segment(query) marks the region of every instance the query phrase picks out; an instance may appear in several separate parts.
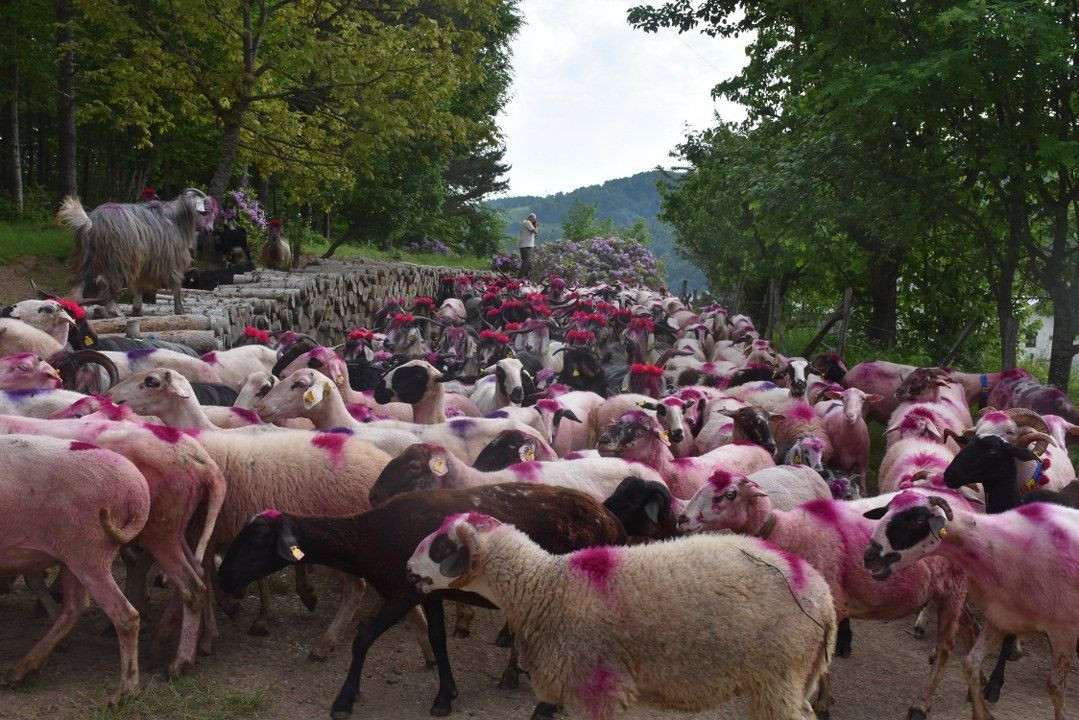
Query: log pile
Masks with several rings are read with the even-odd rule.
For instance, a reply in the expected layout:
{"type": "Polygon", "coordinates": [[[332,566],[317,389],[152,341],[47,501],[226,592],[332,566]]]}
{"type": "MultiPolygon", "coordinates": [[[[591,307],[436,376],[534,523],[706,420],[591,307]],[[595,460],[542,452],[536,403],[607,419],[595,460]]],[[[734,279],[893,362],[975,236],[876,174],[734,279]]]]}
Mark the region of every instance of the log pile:
{"type": "Polygon", "coordinates": [[[360,326],[371,327],[375,314],[383,307],[387,297],[399,297],[409,301],[418,296],[436,297],[442,275],[466,272],[458,268],[428,266],[356,258],[345,260],[321,260],[290,272],[261,269],[235,276],[233,284],[219,286],[213,290],[182,290],[184,315],[174,315],[171,293],[159,292],[155,304],[143,303],[143,317],[132,319],[130,305],[120,305],[127,318],[96,319],[94,325],[99,333],[125,333],[169,340],[189,336],[205,347],[211,337],[218,349],[227,349],[248,324],[272,332],[287,329],[309,334],[325,345],[340,344],[350,330],[360,326]]]}

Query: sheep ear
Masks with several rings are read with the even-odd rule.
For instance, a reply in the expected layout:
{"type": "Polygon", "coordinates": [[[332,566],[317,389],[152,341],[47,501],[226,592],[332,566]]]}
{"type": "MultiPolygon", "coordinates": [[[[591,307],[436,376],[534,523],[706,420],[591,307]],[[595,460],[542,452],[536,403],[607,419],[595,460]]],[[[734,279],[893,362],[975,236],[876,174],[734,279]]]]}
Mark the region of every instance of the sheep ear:
{"type": "Polygon", "coordinates": [[[440,453],[433,454],[427,463],[432,473],[439,477],[445,476],[448,472],[448,467],[446,459],[444,455],[440,453]]]}
{"type": "Polygon", "coordinates": [[[644,504],[644,513],[651,523],[659,523],[659,514],[663,506],[665,499],[656,494],[644,504]]]}
{"type": "Polygon", "coordinates": [[[305,555],[299,547],[299,543],[297,539],[292,521],[286,517],[281,517],[281,528],[278,537],[278,553],[281,558],[290,564],[301,561],[305,555]]]}
{"type": "Polygon", "coordinates": [[[940,533],[943,531],[946,523],[945,518],[939,515],[935,514],[929,517],[928,524],[933,535],[937,540],[941,539],[940,533]]]}
{"type": "Polygon", "coordinates": [[[559,409],[556,413],[560,420],[569,420],[573,422],[581,423],[582,422],[571,409],[565,408],[567,409],[559,409]]]}
{"type": "Polygon", "coordinates": [[[785,419],[785,415],[781,414],[771,414],[769,420],[775,422],[781,421],[785,419]]]}
{"type": "Polygon", "coordinates": [[[521,445],[519,449],[519,456],[522,462],[531,462],[535,460],[536,446],[534,441],[529,440],[521,445]]]}
{"type": "Polygon", "coordinates": [[[175,375],[171,371],[167,371],[164,376],[164,380],[165,386],[168,392],[178,397],[186,399],[190,397],[190,393],[182,387],[182,385],[175,375]]]}
{"type": "Polygon", "coordinates": [[[309,410],[319,404],[323,399],[326,389],[326,382],[316,382],[309,388],[305,392],[303,396],[303,405],[305,409],[309,410]]]}
{"type": "Polygon", "coordinates": [[[877,507],[862,514],[864,518],[874,520],[878,520],[884,517],[888,510],[888,505],[877,507]]]}
{"type": "MultiPolygon", "coordinates": [[[[832,400],[838,400],[842,398],[842,393],[834,390],[827,390],[823,395],[824,398],[832,400]]],[[[881,396],[875,396],[879,399],[881,396]]],[[[867,401],[870,396],[867,396],[867,401]]]]}
{"type": "Polygon", "coordinates": [[[865,398],[864,402],[871,403],[875,403],[879,402],[883,400],[883,396],[878,394],[867,394],[865,398]]]}
{"type": "Polygon", "coordinates": [[[374,359],[374,353],[373,349],[369,346],[364,346],[363,350],[363,354],[367,362],[372,362],[374,359]]]}

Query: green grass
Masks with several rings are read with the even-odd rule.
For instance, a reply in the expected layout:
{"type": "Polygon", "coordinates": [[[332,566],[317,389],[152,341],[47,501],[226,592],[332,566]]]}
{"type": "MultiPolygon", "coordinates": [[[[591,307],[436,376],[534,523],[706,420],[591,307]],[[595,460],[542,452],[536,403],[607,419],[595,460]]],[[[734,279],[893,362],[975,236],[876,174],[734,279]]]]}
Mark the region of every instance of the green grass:
{"type": "Polygon", "coordinates": [[[72,248],[73,242],[73,233],[50,222],[23,222],[19,223],[0,223],[0,262],[5,262],[29,255],[47,256],[62,261],[66,259],[72,248]]]}
{"type": "Polygon", "coordinates": [[[103,689],[90,698],[83,698],[92,708],[79,717],[85,720],[171,720],[179,718],[186,720],[229,720],[236,718],[252,716],[268,707],[269,701],[266,688],[261,687],[251,691],[237,690],[225,682],[217,679],[184,677],[173,681],[153,680],[143,686],[139,696],[125,701],[115,708],[105,707],[106,693],[103,689]]]}
{"type": "MultiPolygon", "coordinates": [[[[488,270],[490,266],[490,258],[456,254],[442,255],[431,253],[407,253],[399,249],[391,250],[382,250],[372,246],[342,245],[335,252],[332,258],[344,258],[357,257],[394,262],[409,262],[420,265],[458,267],[475,270],[488,270]]],[[[321,255],[329,246],[329,242],[324,240],[307,241],[303,242],[303,252],[321,255]]]]}

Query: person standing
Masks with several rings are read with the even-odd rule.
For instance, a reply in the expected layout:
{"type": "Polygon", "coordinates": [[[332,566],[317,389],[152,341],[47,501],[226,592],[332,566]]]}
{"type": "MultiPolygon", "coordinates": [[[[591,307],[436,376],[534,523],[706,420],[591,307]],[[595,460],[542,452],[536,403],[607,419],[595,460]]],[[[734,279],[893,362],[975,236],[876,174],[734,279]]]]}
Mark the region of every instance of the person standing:
{"type": "Polygon", "coordinates": [[[518,278],[528,278],[531,270],[531,255],[533,251],[535,243],[535,239],[538,234],[539,223],[535,213],[530,213],[524,222],[522,222],[519,237],[519,249],[521,257],[521,267],[518,274],[518,278]]]}

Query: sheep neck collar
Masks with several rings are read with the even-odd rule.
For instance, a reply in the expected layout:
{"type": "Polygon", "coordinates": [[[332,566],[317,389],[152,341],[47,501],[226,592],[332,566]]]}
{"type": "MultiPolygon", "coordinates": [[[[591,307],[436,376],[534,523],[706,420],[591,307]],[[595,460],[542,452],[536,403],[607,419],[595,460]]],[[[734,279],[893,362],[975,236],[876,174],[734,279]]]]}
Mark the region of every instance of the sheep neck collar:
{"type": "Polygon", "coordinates": [[[1042,460],[1036,458],[1034,471],[1031,478],[1026,481],[1021,488],[1023,493],[1029,492],[1035,489],[1041,484],[1044,467],[1044,464],[1042,460]]]}
{"type": "Polygon", "coordinates": [[[989,389],[989,377],[985,374],[981,374],[979,379],[980,385],[980,407],[985,408],[987,405],[990,392],[989,389]]]}
{"type": "Polygon", "coordinates": [[[757,533],[757,537],[763,540],[767,540],[773,531],[775,527],[777,519],[775,512],[773,511],[769,513],[768,518],[767,518],[757,533]]]}

